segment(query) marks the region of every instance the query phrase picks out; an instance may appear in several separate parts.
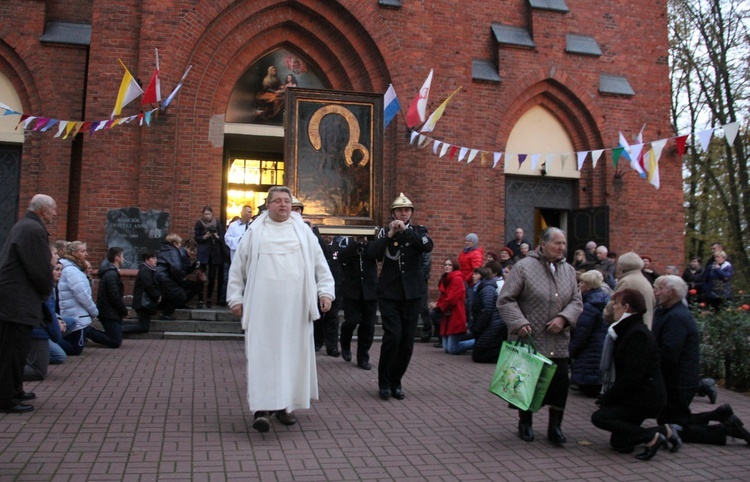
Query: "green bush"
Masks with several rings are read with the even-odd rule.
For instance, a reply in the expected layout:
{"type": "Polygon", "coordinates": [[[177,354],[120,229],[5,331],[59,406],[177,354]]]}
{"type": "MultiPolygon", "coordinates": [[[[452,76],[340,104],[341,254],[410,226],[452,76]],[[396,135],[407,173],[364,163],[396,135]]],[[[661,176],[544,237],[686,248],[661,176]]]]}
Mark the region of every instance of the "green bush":
{"type": "Polygon", "coordinates": [[[728,388],[742,391],[750,389],[750,306],[746,304],[736,304],[726,303],[717,312],[701,306],[694,306],[692,311],[702,336],[700,352],[701,356],[702,376],[723,379],[728,388]]]}

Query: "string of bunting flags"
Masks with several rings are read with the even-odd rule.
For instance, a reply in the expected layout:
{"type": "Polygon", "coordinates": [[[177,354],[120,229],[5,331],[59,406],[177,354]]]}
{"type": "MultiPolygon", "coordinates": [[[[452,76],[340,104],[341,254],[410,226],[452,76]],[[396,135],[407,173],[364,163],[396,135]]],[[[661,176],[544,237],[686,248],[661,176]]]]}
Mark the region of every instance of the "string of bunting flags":
{"type": "Polygon", "coordinates": [[[98,131],[106,131],[122,125],[137,121],[139,126],[150,126],[151,122],[157,118],[160,113],[164,113],[182,86],[193,65],[188,67],[180,80],[166,98],[162,101],[159,71],[158,49],[156,52],[156,67],[145,92],[140,86],[124,64],[118,59],[125,72],[121,82],[114,108],[109,119],[89,121],[65,120],[42,116],[37,116],[19,112],[0,101],[0,110],[4,111],[3,116],[20,115],[16,130],[20,125],[25,130],[37,132],[46,132],[55,127],[56,131],[54,138],[74,138],[79,132],[83,133],[87,132],[91,135],[98,131]],[[121,114],[122,108],[142,95],[141,106],[158,104],[158,106],[133,115],[114,118],[121,114]]]}
{"type": "Polygon", "coordinates": [[[394,88],[391,84],[384,95],[384,123],[386,127],[400,111],[410,132],[410,144],[422,148],[432,145],[432,154],[442,157],[446,156],[451,160],[458,154],[458,162],[466,161],[468,165],[479,156],[481,160],[481,165],[486,165],[492,159],[493,170],[505,155],[506,163],[515,158],[519,164],[519,171],[526,160],[530,160],[532,171],[536,170],[541,160],[549,167],[556,159],[560,159],[563,170],[568,159],[575,159],[577,170],[582,170],[587,160],[591,158],[592,168],[596,168],[598,162],[604,152],[609,152],[614,167],[624,158],[629,161],[630,167],[657,189],[660,187],[659,162],[664,148],[669,140],[674,140],[678,155],[683,156],[689,136],[697,136],[701,150],[706,152],[712,137],[717,130],[722,129],[726,141],[732,146],[739,130],[740,122],[734,122],[703,130],[647,142],[643,141],[644,126],[636,137],[636,142],[630,145],[621,131],[619,135],[618,147],[563,153],[517,153],[479,149],[442,141],[425,134],[434,130],[435,125],[444,113],[448,102],[463,88],[460,87],[446,98],[425,123],[427,102],[433,74],[432,69],[425,82],[404,116],[394,88]]]}

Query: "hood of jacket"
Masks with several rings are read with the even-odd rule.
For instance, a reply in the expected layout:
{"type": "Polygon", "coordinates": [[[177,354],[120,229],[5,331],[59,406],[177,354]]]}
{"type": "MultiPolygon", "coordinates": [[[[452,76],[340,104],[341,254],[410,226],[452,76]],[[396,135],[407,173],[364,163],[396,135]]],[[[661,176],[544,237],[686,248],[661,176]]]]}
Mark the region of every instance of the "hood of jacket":
{"type": "Polygon", "coordinates": [[[625,274],[632,271],[641,271],[644,265],[643,260],[636,253],[631,251],[618,257],[617,266],[621,273],[625,274]]]}
{"type": "Polygon", "coordinates": [[[583,303],[590,303],[602,311],[610,299],[610,295],[602,289],[601,288],[593,290],[588,291],[582,295],[583,303]]]}

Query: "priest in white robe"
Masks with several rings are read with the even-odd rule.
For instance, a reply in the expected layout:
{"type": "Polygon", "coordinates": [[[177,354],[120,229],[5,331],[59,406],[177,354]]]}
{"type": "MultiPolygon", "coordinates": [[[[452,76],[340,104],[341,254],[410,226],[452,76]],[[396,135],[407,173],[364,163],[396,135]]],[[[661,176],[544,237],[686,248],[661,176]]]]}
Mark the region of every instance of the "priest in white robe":
{"type": "Polygon", "coordinates": [[[241,317],[247,358],[248,404],[254,415],[253,427],[260,432],[267,432],[270,426],[270,415],[275,415],[280,422],[290,426],[296,422],[293,410],[310,408],[310,400],[318,398],[317,376],[313,332],[313,321],[329,310],[335,297],[334,280],[322,251],[312,231],[302,220],[299,214],[291,212],[292,194],[288,187],[276,186],[269,190],[267,201],[268,210],[253,222],[242,237],[230,268],[227,292],[227,301],[233,313],[241,317]]]}

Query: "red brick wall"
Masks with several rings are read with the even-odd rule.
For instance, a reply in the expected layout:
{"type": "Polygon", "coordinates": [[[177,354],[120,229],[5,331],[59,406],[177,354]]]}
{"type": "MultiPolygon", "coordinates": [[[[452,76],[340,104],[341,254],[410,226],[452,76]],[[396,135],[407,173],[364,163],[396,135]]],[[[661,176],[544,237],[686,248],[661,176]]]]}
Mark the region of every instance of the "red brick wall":
{"type": "MultiPolygon", "coordinates": [[[[465,90],[453,100],[432,137],[462,146],[502,152],[514,123],[532,106],[542,104],[567,128],[576,151],[615,147],[619,130],[629,137],[646,123],[645,140],[670,137],[666,2],[654,0],[568,2],[571,13],[531,11],[526,0],[403,2],[403,9],[381,9],[374,0],[319,1],[229,0],[127,0],[119,2],[85,2],[77,14],[65,14],[82,2],[58,0],[45,9],[44,2],[12,1],[0,3],[0,70],[14,82],[28,112],[38,115],[96,119],[108,118],[123,72],[116,59],[120,57],[145,84],[153,68],[153,48],[160,49],[163,93],[167,94],[189,64],[194,66],[177,100],[152,128],[124,127],[83,137],[80,187],[80,204],[68,196],[72,144],[42,133],[28,133],[23,155],[22,199],[40,191],[50,192],[60,203],[60,221],[53,227],[53,237],[73,234],[89,243],[92,259],[104,257],[104,215],[108,209],[130,206],[171,211],[174,231],[189,235],[203,205],[221,205],[222,149],[208,142],[210,117],[223,114],[233,86],[245,69],[271,49],[288,44],[318,63],[334,89],[383,92],[393,82],[405,109],[432,67],[435,71],[430,105],[432,110],[459,85],[465,90]],[[86,49],[39,44],[46,14],[62,20],[92,22],[92,43],[87,55],[86,49]],[[537,46],[532,50],[496,46],[490,28],[492,22],[529,28],[537,46]],[[600,58],[565,54],[565,37],[568,33],[593,35],[604,53],[600,58]],[[626,75],[637,95],[631,97],[599,95],[599,74],[626,75]],[[472,59],[496,60],[503,82],[499,85],[472,81],[472,59]]],[[[469,165],[433,155],[431,150],[409,147],[401,117],[386,130],[382,182],[383,212],[401,190],[417,205],[415,220],[428,226],[436,243],[435,258],[457,255],[467,232],[476,232],[486,249],[497,250],[503,244],[505,192],[502,164],[494,171],[477,159],[469,165]]],[[[630,171],[616,184],[609,154],[602,157],[596,169],[584,168],[577,193],[580,207],[610,205],[610,249],[619,253],[632,249],[653,255],[657,268],[683,262],[681,164],[668,144],[661,161],[662,189],[656,190],[630,171]]]]}

